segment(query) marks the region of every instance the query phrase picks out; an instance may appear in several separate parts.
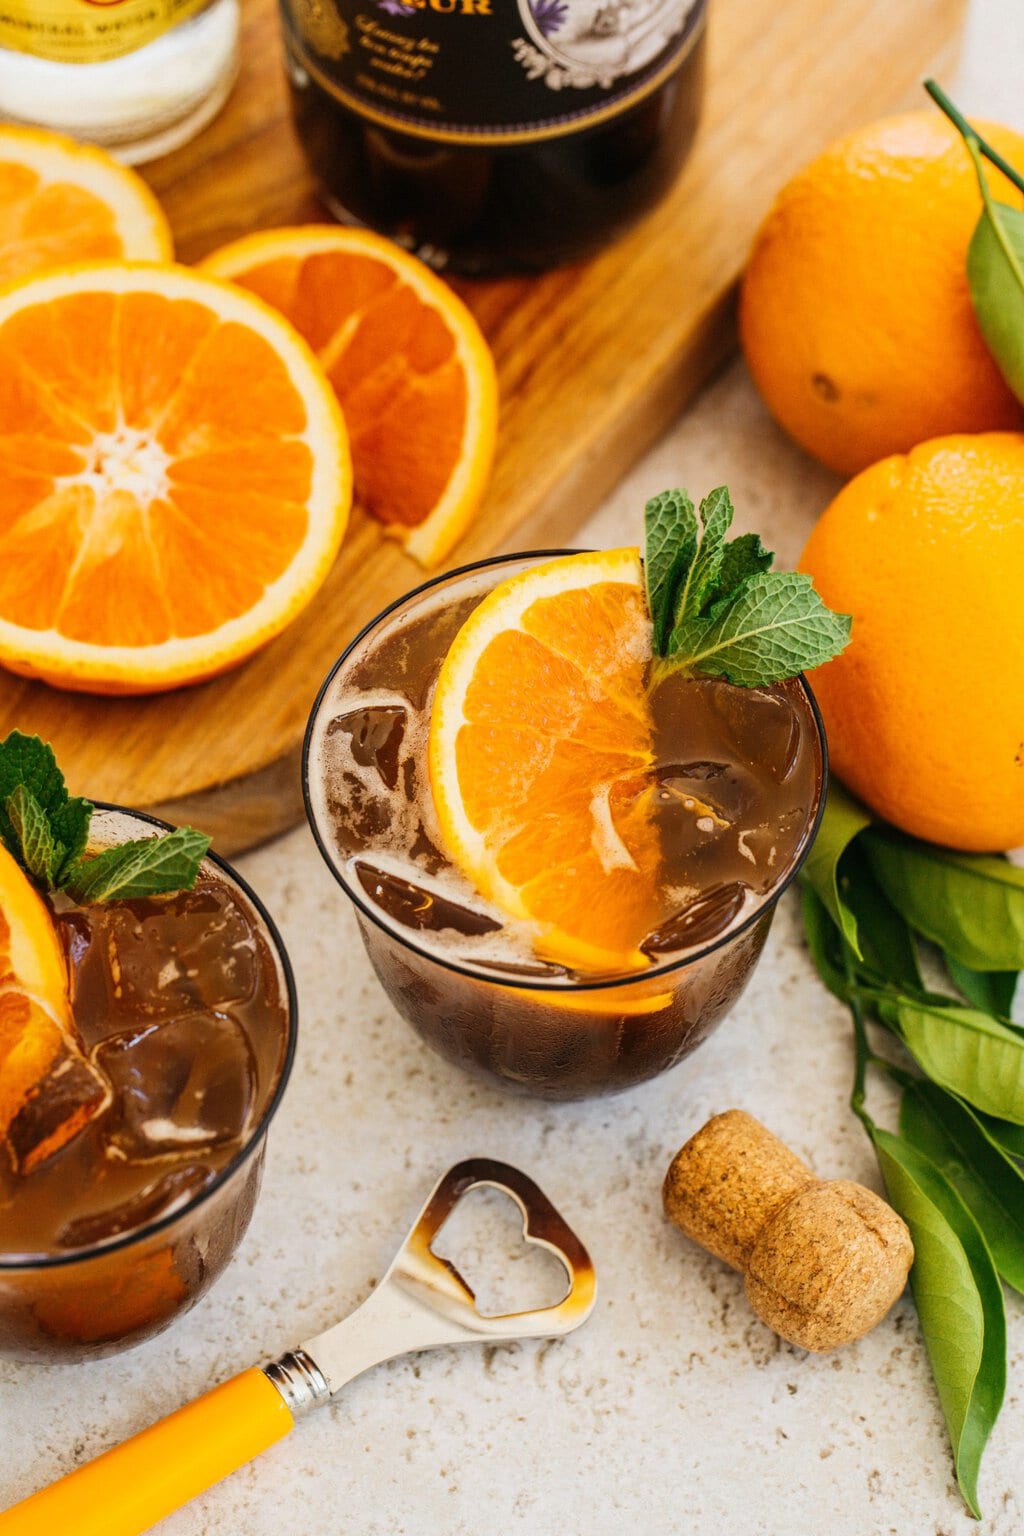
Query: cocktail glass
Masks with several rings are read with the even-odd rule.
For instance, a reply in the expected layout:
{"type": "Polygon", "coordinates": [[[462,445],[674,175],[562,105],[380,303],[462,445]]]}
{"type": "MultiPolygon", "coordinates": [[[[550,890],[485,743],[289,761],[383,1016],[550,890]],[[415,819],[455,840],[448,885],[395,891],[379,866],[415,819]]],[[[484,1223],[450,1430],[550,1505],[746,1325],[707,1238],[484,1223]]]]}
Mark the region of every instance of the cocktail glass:
{"type": "MultiPolygon", "coordinates": [[[[294,1058],[297,1021],[295,987],[288,956],[272,919],[250,887],[225,861],[210,853],[200,872],[223,884],[253,929],[260,1001],[245,1029],[255,1068],[255,1096],[244,1136],[209,1181],[164,1213],[88,1244],[25,1254],[0,1251],[0,1355],[18,1359],[76,1359],[100,1357],[128,1347],[160,1331],[197,1302],[219,1276],[246,1233],[261,1184],[268,1128],[284,1093],[294,1058]]],[[[114,806],[100,805],[92,817],[90,843],[97,851],[168,827],[153,817],[114,806]]],[[[29,1174],[20,1198],[29,1195],[34,1174],[29,1174]]],[[[61,1152],[53,1160],[59,1173],[61,1152]]],[[[144,1097],[147,1083],[137,1084],[144,1097]]]]}
{"type": "MultiPolygon", "coordinates": [[[[779,866],[770,890],[721,931],[640,972],[597,978],[556,973],[542,962],[484,962],[472,954],[473,945],[446,943],[442,924],[445,899],[427,877],[422,890],[392,858],[393,828],[405,814],[407,775],[419,774],[422,803],[429,690],[446,649],[469,611],[499,581],[567,551],[541,551],[489,559],[431,580],[385,609],[361,631],[336,661],[318,693],[307,729],[303,759],[303,787],[308,819],[324,860],[352,902],[368,956],[391,1002],[427,1043],[450,1061],[509,1090],[562,1100],[620,1091],[676,1065],[707,1037],[741,994],[764,946],[778,899],[797,873],[815,835],[824,804],[828,761],[823,726],[811,691],[803,677],[786,685],[814,760],[811,791],[792,852],[779,866]],[[370,774],[389,780],[375,802],[370,774]],[[346,768],[339,765],[338,732],[346,738],[346,768]]],[[[454,923],[462,928],[476,920],[455,907],[454,923]]],[[[430,842],[430,807],[423,805],[426,842],[430,842]]]]}

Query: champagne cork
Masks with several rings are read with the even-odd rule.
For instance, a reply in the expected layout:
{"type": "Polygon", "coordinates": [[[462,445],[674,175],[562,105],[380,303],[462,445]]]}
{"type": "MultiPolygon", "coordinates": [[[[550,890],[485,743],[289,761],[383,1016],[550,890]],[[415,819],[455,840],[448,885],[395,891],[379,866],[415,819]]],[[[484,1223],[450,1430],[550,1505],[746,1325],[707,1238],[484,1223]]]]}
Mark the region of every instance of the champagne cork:
{"type": "Polygon", "coordinates": [[[759,1122],[738,1109],[714,1117],[684,1145],[671,1164],[662,1189],[666,1214],[686,1235],[744,1275],[747,1298],[757,1315],[782,1338],[813,1352],[825,1352],[863,1336],[880,1321],[903,1291],[914,1252],[906,1225],[885,1201],[863,1186],[847,1181],[824,1181],[759,1122]]]}

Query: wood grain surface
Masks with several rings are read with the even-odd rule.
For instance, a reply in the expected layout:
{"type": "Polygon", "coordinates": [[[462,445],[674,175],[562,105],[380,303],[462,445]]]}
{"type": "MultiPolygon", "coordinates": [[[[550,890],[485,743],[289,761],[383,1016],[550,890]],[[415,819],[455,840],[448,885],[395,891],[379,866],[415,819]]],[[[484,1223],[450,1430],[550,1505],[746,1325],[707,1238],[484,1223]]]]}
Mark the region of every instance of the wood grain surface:
{"type": "MultiPolygon", "coordinates": [[[[915,86],[927,68],[940,68],[954,57],[964,0],[711,0],[709,97],[695,152],[671,195],[643,224],[592,262],[529,279],[458,285],[480,320],[496,354],[503,401],[495,476],[476,524],[449,561],[459,565],[493,551],[564,542],[734,347],[733,290],[754,230],[781,182],[835,135],[895,106],[922,99],[915,86]]],[[[0,674],[0,735],[14,727],[51,739],[74,792],[142,808],[205,828],[225,853],[249,846],[292,825],[302,813],[297,760],[309,707],[324,674],[353,632],[386,603],[422,579],[422,571],[357,510],[337,564],[312,606],[280,639],[231,675],[191,689],[143,700],[89,698],[0,674]]],[[[289,123],[275,0],[243,0],[242,73],[225,111],[200,137],[145,171],[171,217],[180,259],[190,262],[251,229],[325,218],[289,123]]]]}

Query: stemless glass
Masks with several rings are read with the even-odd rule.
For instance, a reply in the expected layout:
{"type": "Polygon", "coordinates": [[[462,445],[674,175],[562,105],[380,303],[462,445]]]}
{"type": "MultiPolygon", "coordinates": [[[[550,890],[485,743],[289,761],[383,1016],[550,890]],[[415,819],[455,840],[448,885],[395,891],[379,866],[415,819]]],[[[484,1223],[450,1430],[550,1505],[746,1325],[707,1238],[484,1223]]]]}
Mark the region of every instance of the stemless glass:
{"type": "MultiPolygon", "coordinates": [[[[413,641],[404,646],[399,639],[419,617],[457,607],[461,616],[500,581],[540,561],[573,552],[553,550],[496,557],[435,578],[388,607],[365,627],[338,658],[320,689],[308,722],[303,755],[303,790],[309,823],[324,860],[355,907],[362,938],[374,969],[393,1005],[431,1047],[454,1063],[505,1088],[553,1099],[573,1099],[623,1090],[671,1068],[703,1041],[740,996],[763,948],[778,899],[795,876],[811,844],[824,807],[828,759],[823,726],[811,690],[802,676],[796,684],[816,756],[814,793],[793,856],[780,867],[775,884],[734,927],[643,971],[590,980],[567,976],[502,974],[501,968],[446,951],[442,943],[428,941],[417,928],[395,921],[368,897],[351,852],[338,839],[347,814],[356,815],[355,791],[328,775],[332,726],[343,709],[351,710],[361,689],[392,697],[401,691],[413,641]],[[393,640],[393,665],[376,676],[377,652],[393,640]]],[[[453,634],[431,660],[434,678],[453,634]]],[[[429,708],[429,690],[419,677],[420,704],[429,708]]]]}
{"type": "MultiPolygon", "coordinates": [[[[297,1022],[295,985],[287,952],[269,913],[245,881],[222,859],[210,853],[204,863],[255,921],[263,980],[268,996],[268,1028],[260,1034],[246,1030],[257,1067],[257,1100],[245,1142],[207,1184],[170,1213],[88,1247],[21,1256],[0,1253],[0,1356],[22,1360],[98,1358],[126,1348],[154,1335],[195,1304],[222,1272],[246,1232],[260,1188],[268,1128],[284,1092],[294,1059],[297,1022]]],[[[98,805],[93,818],[90,842],[98,851],[168,825],[151,816],[114,806],[98,805]]]]}

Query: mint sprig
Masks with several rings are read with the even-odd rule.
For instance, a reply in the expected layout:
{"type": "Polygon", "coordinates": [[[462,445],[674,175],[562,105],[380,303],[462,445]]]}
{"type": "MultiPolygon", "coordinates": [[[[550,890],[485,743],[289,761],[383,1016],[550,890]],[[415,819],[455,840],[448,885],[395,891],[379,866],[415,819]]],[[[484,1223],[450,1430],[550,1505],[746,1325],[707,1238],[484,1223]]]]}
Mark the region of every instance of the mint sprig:
{"type": "Polygon", "coordinates": [[[739,686],[756,687],[779,681],[821,664],[838,654],[849,641],[851,618],[828,610],[807,575],[770,570],[774,555],[763,546],[757,533],[726,540],[735,513],[727,487],[719,487],[701,501],[698,517],[685,490],[668,491],[652,499],[645,508],[645,579],[654,635],[654,652],[668,668],[697,675],[722,677],[739,686]]]}
{"type": "Polygon", "coordinates": [[[70,796],[51,746],[39,738],[13,731],[0,744],[0,840],[29,876],[47,891],[61,890],[82,904],[144,897],[192,888],[211,839],[191,828],[180,828],[168,834],[125,842],[92,857],[85,854],[93,806],[88,800],[70,796]]]}

